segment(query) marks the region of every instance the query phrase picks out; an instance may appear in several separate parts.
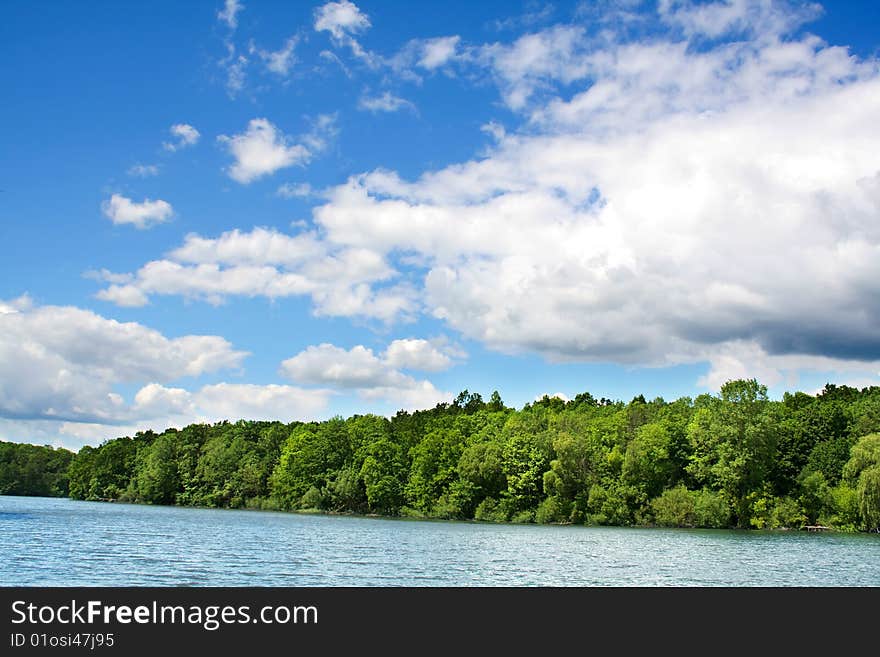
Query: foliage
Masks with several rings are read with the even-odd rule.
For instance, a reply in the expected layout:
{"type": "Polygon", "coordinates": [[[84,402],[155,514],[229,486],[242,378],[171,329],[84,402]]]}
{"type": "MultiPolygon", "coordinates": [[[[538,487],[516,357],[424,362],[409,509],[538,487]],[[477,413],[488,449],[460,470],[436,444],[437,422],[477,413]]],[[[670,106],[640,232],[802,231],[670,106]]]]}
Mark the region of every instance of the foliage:
{"type": "Polygon", "coordinates": [[[719,394],[672,400],[636,398],[626,404],[582,393],[570,401],[546,397],[517,410],[507,407],[495,391],[486,403],[480,394],[464,391],[452,401],[424,411],[400,412],[390,418],[364,414],[312,423],[248,422],[201,424],[119,438],[72,453],[47,447],[0,443],[0,494],[68,495],[78,499],[119,499],[145,503],[364,513],[504,522],[572,523],[690,527],[795,528],[814,523],[850,531],[880,529],[880,389],[827,385],[819,395],[789,394],[775,402],[755,379],[726,382],[719,394]]]}
{"type": "Polygon", "coordinates": [[[55,449],[50,446],[39,446],[21,443],[0,442],[0,495],[53,496],[67,496],[69,488],[69,482],[67,471],[74,454],[66,449],[55,449]]]}

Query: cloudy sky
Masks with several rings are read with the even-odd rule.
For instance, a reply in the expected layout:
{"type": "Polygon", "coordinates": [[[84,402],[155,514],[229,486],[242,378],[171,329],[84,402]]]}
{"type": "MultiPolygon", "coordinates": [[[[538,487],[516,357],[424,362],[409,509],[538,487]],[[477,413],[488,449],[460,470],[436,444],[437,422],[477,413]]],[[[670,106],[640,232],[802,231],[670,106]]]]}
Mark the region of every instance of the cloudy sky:
{"type": "Polygon", "coordinates": [[[430,407],[468,388],[518,407],[544,394],[672,398],[715,391],[729,378],[758,377],[776,396],[787,390],[816,391],[827,382],[880,385],[880,4],[873,0],[817,4],[792,0],[599,0],[587,2],[271,2],[267,0],[44,3],[4,2],[0,24],[2,146],[0,158],[0,439],[80,447],[143,428],[240,418],[293,420],[430,407]]]}

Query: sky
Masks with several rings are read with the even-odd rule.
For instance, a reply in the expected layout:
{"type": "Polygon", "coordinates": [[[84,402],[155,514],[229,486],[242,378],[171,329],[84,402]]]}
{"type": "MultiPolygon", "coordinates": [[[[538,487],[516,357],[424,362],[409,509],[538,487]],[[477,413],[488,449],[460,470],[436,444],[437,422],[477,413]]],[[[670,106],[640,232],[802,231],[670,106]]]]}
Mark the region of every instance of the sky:
{"type": "Polygon", "coordinates": [[[0,439],[79,448],[140,430],[237,419],[293,421],[434,407],[466,389],[519,408],[546,394],[572,398],[580,392],[621,400],[713,394],[729,379],[757,377],[777,397],[789,389],[815,393],[828,382],[860,387],[880,384],[880,4],[873,0],[823,3],[775,0],[598,0],[591,2],[314,2],[234,0],[69,3],[10,0],[0,10],[0,126],[0,439]]]}

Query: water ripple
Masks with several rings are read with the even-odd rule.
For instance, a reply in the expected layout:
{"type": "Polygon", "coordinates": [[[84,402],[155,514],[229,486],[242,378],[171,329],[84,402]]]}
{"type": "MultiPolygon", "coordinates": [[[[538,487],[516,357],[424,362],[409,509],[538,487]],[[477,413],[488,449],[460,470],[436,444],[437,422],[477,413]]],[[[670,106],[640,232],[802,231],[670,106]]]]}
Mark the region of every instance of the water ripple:
{"type": "Polygon", "coordinates": [[[880,535],[857,535],[720,531],[527,526],[407,521],[386,519],[142,506],[0,496],[0,585],[58,586],[247,586],[871,586],[880,586],[880,535]]]}

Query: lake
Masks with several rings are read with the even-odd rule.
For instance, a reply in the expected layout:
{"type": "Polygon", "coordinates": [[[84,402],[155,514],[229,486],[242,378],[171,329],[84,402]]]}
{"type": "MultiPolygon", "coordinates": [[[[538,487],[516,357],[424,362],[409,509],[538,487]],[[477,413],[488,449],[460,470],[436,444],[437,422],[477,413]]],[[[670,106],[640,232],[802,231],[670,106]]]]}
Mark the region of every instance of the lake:
{"type": "Polygon", "coordinates": [[[498,525],[467,522],[443,522],[149,506],[76,501],[65,499],[0,496],[0,586],[716,586],[880,586],[880,535],[852,535],[828,533],[645,529],[564,526],[498,525]]]}

